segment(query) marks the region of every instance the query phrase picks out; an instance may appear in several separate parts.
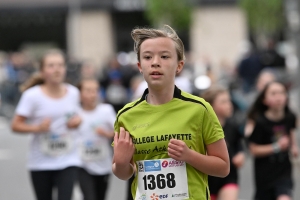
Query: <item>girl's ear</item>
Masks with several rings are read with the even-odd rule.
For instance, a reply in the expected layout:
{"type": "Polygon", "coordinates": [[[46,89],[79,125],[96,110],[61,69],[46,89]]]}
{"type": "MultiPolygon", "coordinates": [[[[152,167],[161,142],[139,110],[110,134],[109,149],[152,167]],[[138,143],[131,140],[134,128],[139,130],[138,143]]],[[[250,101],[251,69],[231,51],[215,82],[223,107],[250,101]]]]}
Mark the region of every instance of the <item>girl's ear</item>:
{"type": "Polygon", "coordinates": [[[138,69],[142,75],[142,72],[143,74],[142,70],[140,62],[137,63],[138,69]]]}
{"type": "Polygon", "coordinates": [[[184,66],[184,61],[182,60],[178,62],[178,65],[176,70],[176,74],[179,74],[182,70],[184,66]]]}

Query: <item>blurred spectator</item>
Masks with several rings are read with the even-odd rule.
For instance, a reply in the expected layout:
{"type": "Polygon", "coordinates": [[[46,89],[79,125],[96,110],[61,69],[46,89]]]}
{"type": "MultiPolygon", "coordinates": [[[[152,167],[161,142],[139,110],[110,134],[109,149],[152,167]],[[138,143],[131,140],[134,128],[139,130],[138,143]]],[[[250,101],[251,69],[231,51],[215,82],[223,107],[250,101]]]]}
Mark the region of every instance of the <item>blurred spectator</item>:
{"type": "Polygon", "coordinates": [[[261,64],[265,67],[279,68],[284,69],[285,67],[285,58],[280,55],[276,50],[276,45],[274,41],[275,40],[270,39],[268,42],[266,49],[261,52],[260,55],[261,64]]]}
{"type": "Polygon", "coordinates": [[[6,81],[7,81],[8,77],[8,75],[5,68],[5,64],[6,62],[7,56],[4,52],[0,52],[0,85],[4,84],[2,83],[6,81]]]}
{"type": "Polygon", "coordinates": [[[131,96],[131,101],[134,101],[141,97],[140,94],[141,92],[140,91],[138,92],[139,87],[142,82],[145,82],[143,77],[142,75],[138,75],[134,77],[131,80],[130,88],[131,96]]]}
{"type": "Polygon", "coordinates": [[[78,84],[80,80],[80,76],[81,66],[82,65],[80,61],[74,58],[70,58],[68,59],[67,60],[67,65],[66,78],[66,82],[67,82],[73,85],[77,85],[78,84]]]}
{"type": "Polygon", "coordinates": [[[80,78],[83,79],[90,79],[97,78],[98,73],[97,72],[96,67],[94,63],[90,61],[86,61],[85,63],[84,61],[81,67],[80,74],[80,78]]]}
{"type": "Polygon", "coordinates": [[[133,77],[137,74],[137,70],[136,70],[131,66],[130,65],[122,66],[119,62],[116,56],[109,61],[108,65],[104,67],[100,80],[102,91],[102,95],[106,101],[108,103],[112,104],[116,112],[120,109],[130,100],[129,93],[130,82],[133,77]]]}
{"type": "Polygon", "coordinates": [[[271,69],[265,69],[261,71],[258,77],[256,84],[256,90],[259,92],[263,91],[264,87],[269,83],[276,80],[276,77],[274,73],[271,69]]]}
{"type": "Polygon", "coordinates": [[[7,61],[4,66],[7,76],[7,81],[4,82],[2,86],[1,92],[3,101],[14,105],[19,101],[20,95],[19,86],[26,80],[30,77],[30,76],[35,70],[33,66],[28,60],[24,54],[20,52],[15,52],[10,55],[8,60],[7,61]]]}
{"type": "Polygon", "coordinates": [[[246,93],[250,92],[253,88],[255,84],[255,81],[259,73],[262,69],[263,67],[260,61],[260,58],[256,51],[253,49],[252,48],[240,62],[238,65],[237,72],[242,81],[242,89],[244,93],[246,93]]]}

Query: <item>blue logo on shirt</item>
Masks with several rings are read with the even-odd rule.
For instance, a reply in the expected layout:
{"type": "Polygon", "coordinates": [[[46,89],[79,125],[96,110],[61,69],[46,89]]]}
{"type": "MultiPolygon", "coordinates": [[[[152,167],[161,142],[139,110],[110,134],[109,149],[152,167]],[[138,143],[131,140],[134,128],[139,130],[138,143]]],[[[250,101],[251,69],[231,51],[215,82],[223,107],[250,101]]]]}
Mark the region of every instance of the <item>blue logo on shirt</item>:
{"type": "Polygon", "coordinates": [[[161,165],[160,160],[153,160],[149,161],[144,161],[144,164],[145,172],[157,171],[161,171],[161,165]]]}

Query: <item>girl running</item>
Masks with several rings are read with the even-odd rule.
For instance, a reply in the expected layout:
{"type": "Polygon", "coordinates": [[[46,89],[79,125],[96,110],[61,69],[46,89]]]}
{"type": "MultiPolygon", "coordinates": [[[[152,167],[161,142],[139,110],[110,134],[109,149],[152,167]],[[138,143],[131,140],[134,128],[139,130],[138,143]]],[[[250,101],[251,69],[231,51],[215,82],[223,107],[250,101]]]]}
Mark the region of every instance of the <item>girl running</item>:
{"type": "Polygon", "coordinates": [[[134,40],[138,61],[138,68],[149,86],[140,99],[128,104],[118,112],[115,128],[113,166],[113,172],[119,179],[128,180],[136,171],[136,175],[132,184],[132,194],[134,200],[159,199],[165,199],[180,200],[184,199],[197,200],[209,199],[209,193],[207,181],[207,174],[215,176],[224,177],[229,173],[229,158],[222,128],[211,106],[202,99],[182,91],[175,86],[175,76],[183,69],[185,56],[183,43],[171,27],[165,26],[164,30],[139,28],[132,30],[132,36],[134,40]]]}
{"type": "Polygon", "coordinates": [[[79,114],[82,119],[82,123],[78,129],[80,136],[80,153],[83,164],[79,171],[79,181],[82,192],[83,192],[84,200],[104,200],[107,189],[109,177],[111,173],[112,153],[110,144],[114,134],[114,123],[116,116],[114,109],[111,105],[102,103],[98,104],[99,98],[98,100],[99,83],[94,79],[88,79],[81,81],[79,88],[81,95],[81,107],[79,114]]]}
{"type": "Polygon", "coordinates": [[[233,109],[229,92],[225,89],[221,87],[213,87],[203,92],[202,96],[205,100],[211,104],[223,128],[228,149],[230,160],[230,172],[228,176],[224,178],[220,178],[211,176],[208,177],[208,182],[211,196],[211,200],[221,199],[222,200],[238,200],[238,170],[244,163],[245,156],[242,150],[242,141],[243,137],[239,130],[238,125],[234,123],[230,117],[232,116],[233,109]]]}
{"type": "Polygon", "coordinates": [[[35,191],[36,199],[41,200],[52,200],[52,194],[53,188],[57,189],[58,200],[71,200],[73,188],[77,173],[77,168],[80,164],[80,160],[75,147],[76,135],[73,129],[79,126],[81,120],[76,114],[79,104],[79,92],[77,88],[68,84],[64,83],[66,68],[64,56],[62,52],[58,50],[51,50],[43,56],[40,67],[40,73],[36,74],[23,85],[23,93],[16,109],[15,115],[12,121],[12,131],[31,134],[31,139],[28,166],[31,176],[32,183],[35,191]]]}
{"type": "Polygon", "coordinates": [[[246,130],[250,131],[249,142],[250,151],[254,157],[255,183],[256,190],[254,200],[292,200],[292,195],[293,184],[292,177],[292,167],[289,156],[290,151],[294,157],[298,156],[298,147],[295,134],[296,124],[296,117],[290,110],[288,106],[288,91],[282,83],[275,81],[266,85],[264,89],[257,98],[249,112],[248,118],[254,125],[252,130],[246,130]]]}

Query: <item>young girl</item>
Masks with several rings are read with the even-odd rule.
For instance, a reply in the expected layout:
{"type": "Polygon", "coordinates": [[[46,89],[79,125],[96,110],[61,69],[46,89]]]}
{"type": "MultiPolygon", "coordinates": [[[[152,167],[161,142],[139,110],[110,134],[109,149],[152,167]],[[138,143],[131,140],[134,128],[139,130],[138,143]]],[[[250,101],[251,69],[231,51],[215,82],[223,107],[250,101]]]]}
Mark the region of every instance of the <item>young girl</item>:
{"type": "Polygon", "coordinates": [[[58,200],[70,200],[72,195],[73,187],[76,178],[77,168],[80,164],[80,160],[76,148],[76,135],[73,129],[78,127],[81,120],[75,113],[79,105],[79,92],[77,88],[68,84],[64,83],[66,69],[64,56],[59,50],[52,50],[44,55],[41,62],[39,74],[34,75],[23,87],[23,93],[20,101],[16,109],[15,115],[12,121],[12,131],[31,134],[31,139],[28,166],[31,174],[31,178],[37,200],[52,200],[52,192],[53,188],[57,189],[58,200]]]}
{"type": "Polygon", "coordinates": [[[81,107],[79,114],[83,120],[78,130],[80,135],[80,153],[82,161],[82,167],[79,171],[79,183],[84,196],[84,200],[104,200],[108,184],[109,176],[111,172],[112,155],[110,143],[111,143],[111,139],[114,135],[114,123],[116,116],[114,109],[110,104],[98,104],[98,95],[99,87],[98,82],[94,79],[81,80],[79,87],[81,94],[81,107]]]}
{"type": "Polygon", "coordinates": [[[128,180],[136,171],[136,175],[132,184],[132,191],[133,199],[165,199],[180,200],[184,199],[197,200],[209,199],[209,193],[207,181],[207,174],[222,177],[228,176],[229,168],[228,153],[222,128],[211,106],[202,99],[182,91],[175,86],[175,76],[183,69],[185,56],[183,43],[171,27],[165,26],[165,30],[137,28],[132,31],[138,62],[138,68],[149,86],[140,99],[128,104],[118,112],[115,128],[116,133],[114,139],[113,173],[120,179],[128,180]]]}
{"type": "Polygon", "coordinates": [[[289,157],[289,152],[290,150],[293,156],[298,156],[298,147],[295,134],[296,124],[296,117],[290,110],[288,106],[288,97],[287,90],[282,83],[276,81],[268,84],[266,86],[257,98],[248,114],[248,121],[254,124],[252,130],[245,130],[250,132],[249,141],[249,147],[251,152],[254,157],[255,181],[256,191],[254,200],[292,200],[292,195],[293,184],[292,179],[292,166],[289,157]]]}
{"type": "Polygon", "coordinates": [[[238,200],[238,169],[244,164],[244,160],[245,156],[242,150],[242,140],[243,136],[238,129],[238,126],[230,119],[233,110],[230,96],[229,92],[225,89],[221,87],[213,87],[203,92],[202,96],[205,100],[211,104],[223,128],[228,149],[230,160],[230,172],[228,176],[224,178],[220,178],[211,176],[208,177],[208,182],[211,196],[211,200],[221,199],[222,200],[238,200]]]}

